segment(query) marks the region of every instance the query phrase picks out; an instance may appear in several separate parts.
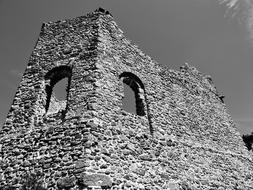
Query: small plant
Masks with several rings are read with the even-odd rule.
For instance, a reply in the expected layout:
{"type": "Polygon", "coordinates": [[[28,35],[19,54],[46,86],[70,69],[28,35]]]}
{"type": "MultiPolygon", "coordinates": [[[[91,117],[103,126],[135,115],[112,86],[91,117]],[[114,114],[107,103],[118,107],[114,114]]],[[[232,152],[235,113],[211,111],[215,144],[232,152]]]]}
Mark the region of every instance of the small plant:
{"type": "Polygon", "coordinates": [[[15,190],[16,188],[12,186],[8,186],[6,187],[0,187],[0,189],[7,190],[15,190]]]}
{"type": "Polygon", "coordinates": [[[45,186],[44,188],[43,185],[42,177],[41,173],[38,172],[38,173],[29,172],[23,176],[19,182],[15,183],[15,184],[19,183],[21,186],[18,187],[15,185],[10,184],[6,186],[0,186],[0,189],[3,190],[46,190],[45,186]]]}
{"type": "Polygon", "coordinates": [[[27,173],[22,180],[21,185],[22,183],[21,190],[45,190],[47,189],[43,187],[43,184],[42,177],[41,173],[27,173]]]}
{"type": "Polygon", "coordinates": [[[242,137],[245,144],[248,149],[248,150],[252,150],[253,144],[253,131],[251,134],[247,135],[243,135],[242,137]]]}

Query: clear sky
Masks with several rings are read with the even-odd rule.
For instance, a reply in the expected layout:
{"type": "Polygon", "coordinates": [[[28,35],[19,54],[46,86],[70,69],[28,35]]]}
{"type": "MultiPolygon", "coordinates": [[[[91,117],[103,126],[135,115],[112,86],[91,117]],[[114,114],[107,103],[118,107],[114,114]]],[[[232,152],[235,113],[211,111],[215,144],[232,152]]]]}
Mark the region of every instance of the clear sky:
{"type": "Polygon", "coordinates": [[[225,95],[225,102],[229,112],[234,120],[238,125],[239,131],[243,134],[247,134],[253,131],[253,76],[251,72],[253,71],[253,42],[250,40],[249,33],[244,25],[237,20],[239,18],[225,17],[226,9],[215,0],[39,0],[0,0],[0,62],[1,66],[0,73],[0,125],[4,122],[6,116],[11,104],[18,85],[20,81],[39,34],[42,22],[54,21],[81,16],[93,11],[99,7],[102,7],[110,11],[117,23],[124,32],[127,37],[140,47],[144,52],[163,65],[167,65],[173,69],[177,69],[186,62],[196,67],[199,71],[212,76],[218,90],[225,95]]]}

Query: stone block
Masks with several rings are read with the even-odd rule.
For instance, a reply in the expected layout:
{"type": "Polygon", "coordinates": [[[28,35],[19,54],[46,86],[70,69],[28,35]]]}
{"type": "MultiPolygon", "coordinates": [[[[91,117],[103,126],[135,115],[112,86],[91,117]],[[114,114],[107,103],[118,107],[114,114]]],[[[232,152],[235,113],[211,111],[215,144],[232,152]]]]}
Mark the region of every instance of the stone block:
{"type": "Polygon", "coordinates": [[[83,174],[79,179],[79,183],[83,186],[88,188],[89,187],[98,186],[102,188],[108,188],[108,189],[112,187],[112,182],[110,177],[106,175],[100,174],[83,174]]]}

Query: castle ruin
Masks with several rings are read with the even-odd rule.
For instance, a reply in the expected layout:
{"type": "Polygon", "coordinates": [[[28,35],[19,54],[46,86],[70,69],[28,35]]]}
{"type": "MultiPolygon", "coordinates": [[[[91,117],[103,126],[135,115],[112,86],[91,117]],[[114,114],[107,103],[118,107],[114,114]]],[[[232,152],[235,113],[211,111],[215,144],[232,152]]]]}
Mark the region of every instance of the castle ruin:
{"type": "Polygon", "coordinates": [[[193,67],[186,64],[176,71],[163,67],[146,55],[126,38],[115,22],[109,12],[101,8],[87,15],[63,21],[43,23],[38,39],[27,66],[0,134],[0,189],[6,189],[10,186],[17,190],[22,188],[21,182],[27,172],[40,173],[43,186],[48,190],[59,189],[153,189],[188,190],[253,190],[253,161],[231,117],[227,112],[222,96],[218,92],[209,76],[202,74],[193,67]],[[124,97],[124,83],[134,90],[136,105],[136,114],[126,112],[122,108],[122,101],[124,97]],[[54,95],[54,87],[61,79],[67,79],[66,96],[65,101],[59,101],[54,95]]]}

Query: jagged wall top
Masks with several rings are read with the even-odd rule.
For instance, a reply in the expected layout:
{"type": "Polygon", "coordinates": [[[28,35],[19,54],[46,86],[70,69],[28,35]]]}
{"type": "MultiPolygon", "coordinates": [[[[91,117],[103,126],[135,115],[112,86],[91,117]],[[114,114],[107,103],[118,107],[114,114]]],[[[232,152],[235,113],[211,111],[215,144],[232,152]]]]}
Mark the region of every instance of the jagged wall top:
{"type": "MultiPolygon", "coordinates": [[[[87,21],[88,22],[92,21],[97,20],[99,19],[99,15],[107,15],[110,20],[114,22],[113,19],[112,15],[106,10],[102,8],[99,8],[93,12],[86,14],[88,15],[78,17],[71,19],[61,20],[53,22],[49,22],[43,23],[41,31],[40,38],[47,37],[45,38],[50,38],[50,36],[54,37],[58,35],[57,32],[59,32],[61,28],[64,29],[64,27],[69,27],[70,32],[74,32],[74,29],[70,26],[73,24],[87,21]]],[[[155,61],[153,60],[148,56],[143,53],[142,54],[150,59],[155,65],[159,67],[160,66],[163,68],[160,74],[164,73],[166,78],[165,74],[174,75],[183,75],[188,76],[186,75],[190,74],[195,77],[197,81],[201,80],[202,81],[202,85],[207,89],[208,89],[218,96],[219,96],[219,94],[210,76],[208,75],[204,75],[198,71],[195,67],[193,67],[186,63],[184,66],[180,67],[180,72],[174,71],[167,66],[167,67],[160,65],[155,61]]],[[[118,28],[122,34],[122,38],[125,38],[127,42],[133,46],[133,47],[138,49],[138,46],[134,45],[130,40],[126,39],[123,35],[123,31],[118,28]]],[[[70,54],[70,46],[66,45],[64,51],[63,49],[63,53],[70,54]]],[[[101,23],[96,22],[94,27],[97,29],[99,28],[101,23]]],[[[90,34],[95,34],[95,36],[99,42],[99,33],[92,33],[90,34]]],[[[74,51],[78,52],[78,50],[71,50],[74,51]]],[[[77,54],[75,54],[71,56],[73,57],[77,54]]],[[[176,77],[178,76],[173,76],[176,77]]]]}

